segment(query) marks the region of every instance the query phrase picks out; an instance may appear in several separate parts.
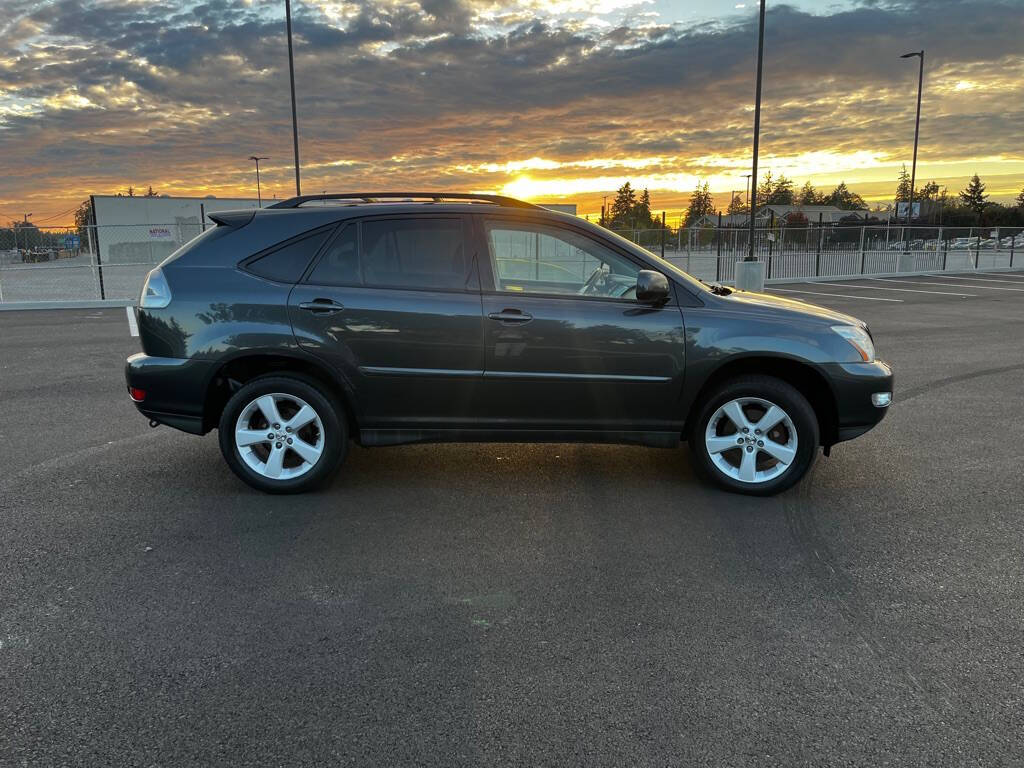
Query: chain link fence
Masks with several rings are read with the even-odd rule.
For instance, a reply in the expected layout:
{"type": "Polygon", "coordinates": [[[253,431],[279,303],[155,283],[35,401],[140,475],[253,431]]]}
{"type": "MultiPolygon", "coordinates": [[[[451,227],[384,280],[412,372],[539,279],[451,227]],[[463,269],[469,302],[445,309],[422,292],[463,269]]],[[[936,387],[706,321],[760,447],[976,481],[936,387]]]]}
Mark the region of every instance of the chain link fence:
{"type": "MultiPolygon", "coordinates": [[[[201,233],[203,224],[178,223],[165,225],[105,225],[74,228],[47,228],[28,225],[0,229],[0,303],[137,300],[146,273],[180,246],[201,233]]],[[[845,277],[927,271],[1024,268],[1024,228],[981,228],[871,226],[767,227],[755,231],[754,257],[766,263],[767,278],[845,277]]],[[[749,254],[749,229],[713,228],[618,230],[618,234],[665,258],[697,278],[709,281],[733,281],[736,262],[749,254]]]]}
{"type": "Polygon", "coordinates": [[[174,224],[170,225],[116,225],[63,228],[48,228],[25,225],[0,229],[0,303],[97,300],[120,301],[137,299],[147,273],[180,246],[201,233],[202,224],[174,224]]]}
{"type": "MultiPolygon", "coordinates": [[[[766,263],[767,279],[795,279],[811,277],[848,277],[913,272],[1024,268],[1024,228],[864,226],[759,227],[754,234],[754,257],[766,263]]],[[[618,234],[665,258],[695,277],[708,281],[733,281],[736,262],[750,255],[750,234],[747,228],[703,228],[616,230],[618,234]]]]}

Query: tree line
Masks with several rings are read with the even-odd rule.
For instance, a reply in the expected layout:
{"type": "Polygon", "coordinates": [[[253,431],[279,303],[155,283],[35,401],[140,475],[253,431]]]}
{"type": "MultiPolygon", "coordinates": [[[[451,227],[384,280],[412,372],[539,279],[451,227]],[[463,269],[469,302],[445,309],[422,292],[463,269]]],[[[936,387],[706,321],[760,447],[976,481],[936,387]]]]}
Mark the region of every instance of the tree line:
{"type": "MultiPolygon", "coordinates": [[[[975,173],[964,189],[952,196],[933,180],[914,191],[913,201],[932,204],[921,206],[921,215],[914,219],[915,224],[941,224],[951,226],[1024,226],[1024,188],[1012,204],[1006,205],[989,201],[985,183],[975,173]]],[[[757,188],[757,206],[774,205],[809,206],[816,205],[833,206],[841,210],[868,212],[868,204],[843,181],[829,192],[817,190],[809,180],[799,189],[782,173],[776,179],[769,170],[757,188]]],[[[652,213],[649,191],[645,188],[639,195],[629,181],[618,189],[611,205],[602,211],[601,225],[611,229],[658,229],[662,227],[661,217],[652,213]]],[[[699,182],[691,195],[682,226],[693,226],[704,217],[718,214],[708,181],[699,182]]],[[[904,165],[899,173],[894,204],[876,208],[873,212],[877,222],[879,213],[893,217],[896,203],[910,201],[911,177],[904,165]]],[[[725,214],[749,214],[749,206],[740,193],[734,193],[725,214]]]]}
{"type": "MultiPolygon", "coordinates": [[[[940,187],[936,181],[930,181],[913,191],[913,201],[922,203],[919,216],[913,220],[917,223],[941,224],[951,226],[1024,226],[1024,188],[1020,192],[1012,203],[1008,205],[990,201],[986,185],[975,172],[962,190],[951,195],[946,186],[940,187]]],[[[912,188],[911,176],[904,163],[898,176],[894,203],[909,202],[912,188]]]]}

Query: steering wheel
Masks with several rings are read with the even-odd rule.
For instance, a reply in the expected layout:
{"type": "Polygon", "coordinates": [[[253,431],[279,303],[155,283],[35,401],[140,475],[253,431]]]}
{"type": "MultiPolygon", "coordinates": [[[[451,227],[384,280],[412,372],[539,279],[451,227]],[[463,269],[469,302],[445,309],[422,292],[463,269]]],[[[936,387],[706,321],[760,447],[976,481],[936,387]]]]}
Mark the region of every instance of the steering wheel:
{"type": "Polygon", "coordinates": [[[599,281],[599,277],[603,274],[604,265],[602,262],[592,273],[578,292],[579,295],[585,295],[590,294],[597,285],[599,281]]]}

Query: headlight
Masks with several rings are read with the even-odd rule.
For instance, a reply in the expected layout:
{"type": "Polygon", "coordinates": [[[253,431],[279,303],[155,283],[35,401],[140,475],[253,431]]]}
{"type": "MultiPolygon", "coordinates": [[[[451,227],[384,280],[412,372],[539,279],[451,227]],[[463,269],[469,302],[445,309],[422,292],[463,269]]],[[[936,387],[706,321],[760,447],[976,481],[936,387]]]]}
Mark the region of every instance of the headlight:
{"type": "Polygon", "coordinates": [[[858,353],[864,362],[874,362],[875,358],[875,350],[871,337],[865,328],[856,326],[842,325],[837,326],[832,326],[831,329],[846,340],[858,353]]]}
{"type": "Polygon", "coordinates": [[[145,308],[165,308],[170,302],[172,297],[168,283],[161,270],[157,268],[149,272],[143,286],[138,306],[145,308]]]}

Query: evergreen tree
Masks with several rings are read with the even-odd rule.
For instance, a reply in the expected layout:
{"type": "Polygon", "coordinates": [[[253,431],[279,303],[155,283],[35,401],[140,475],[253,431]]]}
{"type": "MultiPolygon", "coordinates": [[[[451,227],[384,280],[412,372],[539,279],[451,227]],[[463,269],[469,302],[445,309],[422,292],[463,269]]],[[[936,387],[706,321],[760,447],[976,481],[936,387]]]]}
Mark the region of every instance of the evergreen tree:
{"type": "Polygon", "coordinates": [[[865,202],[860,195],[850,190],[843,180],[825,199],[824,204],[832,205],[843,210],[860,210],[867,207],[865,202]]]}
{"type": "Polygon", "coordinates": [[[781,175],[775,183],[769,198],[769,204],[778,205],[793,205],[795,202],[795,194],[792,181],[783,175],[781,175]]]}
{"type": "Polygon", "coordinates": [[[636,221],[636,226],[643,228],[651,228],[653,224],[649,191],[645,188],[641,194],[639,202],[635,206],[633,214],[636,221]]]}
{"type": "Polygon", "coordinates": [[[731,201],[726,212],[730,215],[737,214],[749,213],[749,208],[743,201],[742,196],[738,193],[734,193],[731,201]]]}
{"type": "Polygon", "coordinates": [[[959,193],[960,198],[964,205],[975,213],[980,214],[985,206],[988,196],[985,192],[985,184],[981,182],[978,174],[974,174],[971,179],[967,187],[959,193]]]}
{"type": "Polygon", "coordinates": [[[1015,201],[1017,207],[1024,209],[1024,189],[1024,187],[1016,198],[1015,201]]]}
{"type": "Polygon", "coordinates": [[[915,199],[920,201],[937,199],[939,195],[939,185],[934,181],[930,181],[921,188],[918,189],[915,194],[915,199]]]}
{"type": "Polygon", "coordinates": [[[801,189],[797,196],[797,203],[800,205],[818,205],[823,204],[823,195],[817,192],[809,180],[808,180],[801,189]]]}
{"type": "Polygon", "coordinates": [[[708,182],[702,184],[698,182],[696,189],[692,195],[690,201],[687,211],[685,221],[687,227],[694,226],[701,217],[714,213],[714,205],[708,182]]]}
{"type": "Polygon", "coordinates": [[[774,189],[774,183],[770,169],[766,173],[764,178],[757,188],[756,201],[758,206],[769,205],[774,189]]]}
{"type": "Polygon", "coordinates": [[[904,163],[898,177],[898,183],[895,200],[897,202],[904,202],[909,201],[912,190],[911,178],[904,163]]]}
{"type": "Polygon", "coordinates": [[[627,180],[624,185],[617,190],[616,196],[612,204],[609,216],[611,227],[632,226],[631,218],[637,201],[635,191],[627,180]]]}

